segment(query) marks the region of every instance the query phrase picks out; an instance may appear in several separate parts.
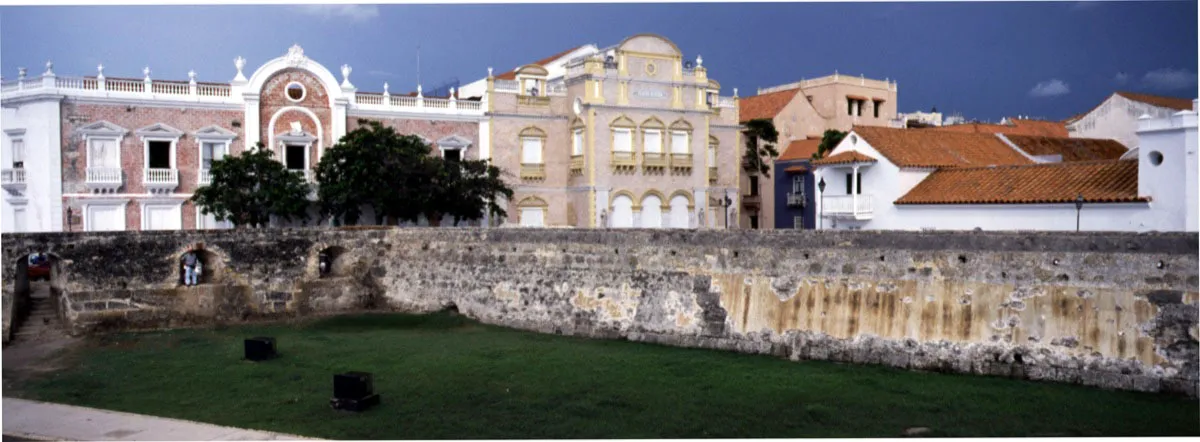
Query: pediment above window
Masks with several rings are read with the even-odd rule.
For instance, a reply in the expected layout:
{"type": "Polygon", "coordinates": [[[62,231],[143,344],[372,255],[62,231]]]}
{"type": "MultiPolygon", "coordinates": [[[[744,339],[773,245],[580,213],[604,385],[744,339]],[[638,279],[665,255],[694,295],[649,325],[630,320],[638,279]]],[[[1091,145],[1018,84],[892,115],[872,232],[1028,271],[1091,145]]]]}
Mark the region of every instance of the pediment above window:
{"type": "Polygon", "coordinates": [[[301,132],[297,133],[288,132],[275,135],[276,140],[284,144],[308,144],[317,140],[317,137],[307,132],[301,132]]]}
{"type": "Polygon", "coordinates": [[[76,130],[77,133],[86,136],[101,136],[122,137],[129,132],[127,129],[106,121],[100,121],[82,127],[76,130]]]}
{"type": "Polygon", "coordinates": [[[200,129],[195,132],[194,133],[195,138],[199,139],[214,140],[231,140],[235,138],[237,134],[234,132],[216,125],[211,125],[200,129]]]}
{"type": "Polygon", "coordinates": [[[451,149],[466,149],[471,145],[471,141],[463,137],[455,135],[451,135],[437,141],[438,147],[444,150],[451,149]]]}
{"type": "Polygon", "coordinates": [[[156,124],[139,129],[134,133],[137,135],[144,138],[160,138],[177,139],[183,136],[184,132],[180,130],[163,123],[156,123],[156,124]]]}

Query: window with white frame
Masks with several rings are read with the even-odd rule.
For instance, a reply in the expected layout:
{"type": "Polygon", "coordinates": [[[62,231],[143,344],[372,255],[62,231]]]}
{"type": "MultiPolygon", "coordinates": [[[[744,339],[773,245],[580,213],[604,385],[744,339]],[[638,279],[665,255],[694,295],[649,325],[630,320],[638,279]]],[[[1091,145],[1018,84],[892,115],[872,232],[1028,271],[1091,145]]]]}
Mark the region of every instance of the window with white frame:
{"type": "Polygon", "coordinates": [[[176,202],[155,203],[147,202],[142,202],[142,223],[141,230],[180,230],[182,226],[182,215],[181,211],[182,203],[176,202]]]}
{"type": "Polygon", "coordinates": [[[671,131],[671,153],[689,153],[690,151],[688,144],[688,133],[683,131],[671,131]]]}
{"type": "Polygon", "coordinates": [[[651,153],[662,153],[662,133],[658,130],[645,130],[644,133],[644,147],[643,145],[644,152],[651,153]]]}
{"type": "Polygon", "coordinates": [[[801,216],[795,216],[794,215],[793,220],[794,229],[802,229],[803,227],[803,217],[801,216]]]}
{"type": "Polygon", "coordinates": [[[223,142],[203,142],[201,146],[201,161],[200,168],[206,171],[211,170],[212,162],[216,160],[222,160],[226,155],[227,143],[223,142]]]}
{"type": "Polygon", "coordinates": [[[524,227],[544,227],[544,208],[540,207],[522,207],[520,211],[520,225],[524,227]]]}
{"type": "Polygon", "coordinates": [[[94,201],[84,205],[84,225],[85,231],[121,231],[126,229],[126,209],[127,201],[94,201]]]}
{"type": "Polygon", "coordinates": [[[201,207],[196,207],[196,216],[197,224],[196,228],[201,230],[208,229],[229,229],[233,227],[232,223],[229,221],[218,221],[215,215],[211,214],[203,214],[201,207]]]}
{"type": "Polygon", "coordinates": [[[573,132],[572,151],[572,156],[578,156],[583,155],[583,129],[577,129],[573,132]]]}
{"type": "Polygon", "coordinates": [[[13,137],[11,140],[11,164],[13,169],[20,169],[24,168],[25,156],[25,144],[22,137],[13,137]]]}
{"type": "Polygon", "coordinates": [[[614,129],[614,141],[613,150],[617,152],[632,152],[632,129],[614,129]]]}
{"type": "Polygon", "coordinates": [[[543,142],[542,138],[534,137],[524,137],[522,140],[522,164],[541,164],[543,161],[542,154],[543,142]]]}
{"type": "Polygon", "coordinates": [[[97,137],[88,139],[88,168],[120,169],[120,152],[118,138],[106,138],[97,137]]]}
{"type": "Polygon", "coordinates": [[[709,167],[716,167],[717,157],[717,145],[710,143],[708,147],[708,163],[709,167]]]}
{"type": "Polygon", "coordinates": [[[796,195],[804,195],[804,189],[805,177],[802,175],[792,176],[792,193],[796,195]]]}

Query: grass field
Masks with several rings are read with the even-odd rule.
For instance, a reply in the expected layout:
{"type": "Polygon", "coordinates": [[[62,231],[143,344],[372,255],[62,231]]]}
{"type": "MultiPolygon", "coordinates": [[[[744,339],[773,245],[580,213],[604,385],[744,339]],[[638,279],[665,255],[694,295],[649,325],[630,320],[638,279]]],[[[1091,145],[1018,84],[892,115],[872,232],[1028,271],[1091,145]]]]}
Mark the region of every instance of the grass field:
{"type": "Polygon", "coordinates": [[[6,395],[326,438],[349,439],[624,438],[898,437],[909,427],[929,427],[933,436],[1135,436],[1200,435],[1200,407],[1196,400],[995,378],[908,372],[879,367],[789,361],[762,356],[536,334],[482,325],[442,314],[429,316],[385,315],[341,317],[296,324],[117,335],[93,343],[71,354],[72,368],[37,378],[6,395]],[[371,371],[383,404],[362,414],[336,412],[329,407],[334,372],[371,371]],[[281,357],[263,364],[242,361],[242,339],[259,335],[276,336],[281,357]]]}

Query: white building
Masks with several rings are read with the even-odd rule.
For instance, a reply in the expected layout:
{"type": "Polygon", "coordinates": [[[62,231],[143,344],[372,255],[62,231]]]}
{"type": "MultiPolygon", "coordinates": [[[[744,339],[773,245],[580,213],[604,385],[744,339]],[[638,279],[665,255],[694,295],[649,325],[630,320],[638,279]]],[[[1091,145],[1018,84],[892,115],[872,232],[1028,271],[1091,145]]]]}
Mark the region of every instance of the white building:
{"type": "Polygon", "coordinates": [[[1197,215],[1197,116],[1195,108],[1162,118],[1141,117],[1137,131],[1139,147],[1114,160],[1055,162],[1052,155],[1032,155],[998,135],[856,127],[826,158],[815,162],[817,179],[826,183],[816,208],[821,215],[819,229],[942,230],[1136,231],[1196,231],[1200,220],[1197,215]]]}
{"type": "Polygon", "coordinates": [[[937,126],[942,126],[943,122],[943,114],[939,112],[924,112],[918,111],[916,112],[899,114],[898,119],[906,123],[911,121],[915,121],[926,125],[937,126]]]}
{"type": "Polygon", "coordinates": [[[1073,117],[1065,121],[1068,132],[1071,137],[1086,138],[1115,139],[1131,149],[1138,147],[1138,121],[1141,116],[1148,115],[1154,118],[1166,118],[1178,112],[1193,109],[1193,100],[1125,92],[1115,92],[1092,110],[1073,117]]]}

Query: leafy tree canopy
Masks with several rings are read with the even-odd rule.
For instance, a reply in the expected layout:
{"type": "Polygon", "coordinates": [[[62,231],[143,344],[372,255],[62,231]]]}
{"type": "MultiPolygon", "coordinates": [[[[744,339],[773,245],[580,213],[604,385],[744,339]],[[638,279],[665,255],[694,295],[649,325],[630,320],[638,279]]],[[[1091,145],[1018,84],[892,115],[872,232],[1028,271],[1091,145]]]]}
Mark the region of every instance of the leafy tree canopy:
{"type": "Polygon", "coordinates": [[[828,152],[832,151],[845,137],[849,133],[831,129],[825,131],[818,147],[818,151],[814,154],[813,158],[814,160],[824,158],[828,152]]]}
{"type": "Polygon", "coordinates": [[[760,174],[766,177],[770,177],[770,160],[776,158],[779,154],[775,147],[778,140],[778,133],[771,119],[756,119],[748,121],[745,125],[744,134],[746,138],[745,150],[742,161],[743,169],[750,174],[760,174]]]}
{"type": "Polygon", "coordinates": [[[195,191],[191,199],[206,215],[211,214],[218,220],[231,222],[237,227],[262,227],[268,224],[272,216],[287,221],[298,219],[307,222],[308,218],[307,210],[310,188],[301,176],[285,169],[282,163],[273,159],[273,153],[260,142],[254,150],[212,161],[210,171],[211,183],[195,191]]]}

